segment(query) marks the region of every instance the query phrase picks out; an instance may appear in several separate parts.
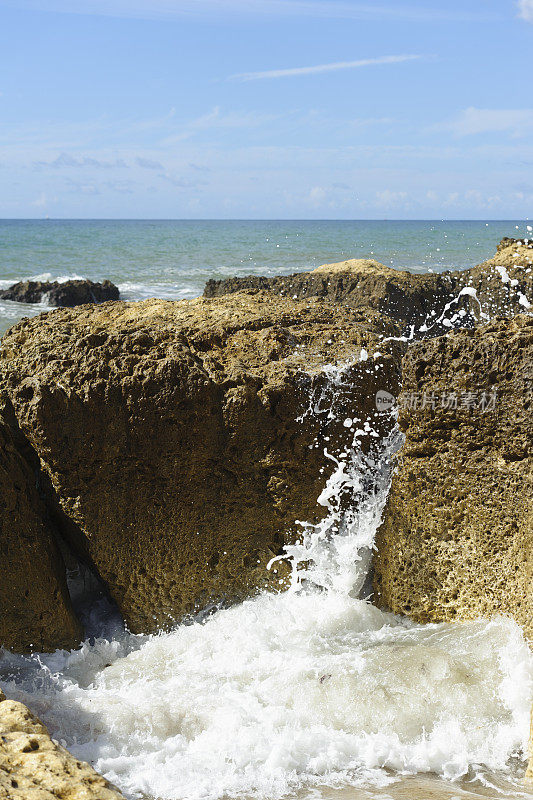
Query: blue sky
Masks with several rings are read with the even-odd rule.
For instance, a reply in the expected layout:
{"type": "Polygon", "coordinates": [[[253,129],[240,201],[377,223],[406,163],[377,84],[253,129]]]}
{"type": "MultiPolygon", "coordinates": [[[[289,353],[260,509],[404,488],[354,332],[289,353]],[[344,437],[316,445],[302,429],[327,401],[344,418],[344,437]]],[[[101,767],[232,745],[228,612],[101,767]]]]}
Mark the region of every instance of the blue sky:
{"type": "Polygon", "coordinates": [[[521,218],[533,216],[533,107],[530,60],[533,43],[533,0],[324,0],[0,0],[0,217],[179,218],[521,218]]]}

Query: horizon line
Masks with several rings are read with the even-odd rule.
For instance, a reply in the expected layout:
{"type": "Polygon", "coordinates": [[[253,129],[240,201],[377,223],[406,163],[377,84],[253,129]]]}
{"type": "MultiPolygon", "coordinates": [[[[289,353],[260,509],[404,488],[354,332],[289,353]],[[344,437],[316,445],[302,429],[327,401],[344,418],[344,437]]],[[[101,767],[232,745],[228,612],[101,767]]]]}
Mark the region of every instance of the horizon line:
{"type": "Polygon", "coordinates": [[[196,218],[192,217],[62,217],[0,217],[0,222],[36,221],[45,222],[67,221],[72,222],[183,222],[487,222],[530,222],[530,217],[508,217],[504,218],[480,217],[459,218],[433,217],[407,218],[378,217],[366,218],[339,218],[329,217],[319,218],[307,217],[279,218],[259,217],[255,218],[235,217],[229,218],[215,217],[196,218]]]}

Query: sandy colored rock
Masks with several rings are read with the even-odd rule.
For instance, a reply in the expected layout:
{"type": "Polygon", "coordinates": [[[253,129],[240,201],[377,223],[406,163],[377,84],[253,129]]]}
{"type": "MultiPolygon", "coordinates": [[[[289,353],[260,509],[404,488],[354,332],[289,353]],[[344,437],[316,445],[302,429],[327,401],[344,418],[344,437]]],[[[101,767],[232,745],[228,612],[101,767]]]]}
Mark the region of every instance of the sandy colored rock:
{"type": "Polygon", "coordinates": [[[0,592],[0,645],[19,652],[51,650],[76,647],[81,637],[81,628],[74,615],[67,590],[63,561],[55,541],[48,515],[37,490],[38,472],[25,458],[21,451],[23,447],[17,437],[16,422],[12,427],[6,423],[13,411],[4,407],[2,420],[0,413],[0,559],[1,569],[0,592]]]}
{"type": "Polygon", "coordinates": [[[0,800],[119,800],[124,797],[88,764],[77,760],[66,750],[51,739],[45,726],[21,703],[9,700],[0,691],[0,800]]]}
{"type": "Polygon", "coordinates": [[[437,274],[418,275],[394,269],[369,259],[352,259],[338,263],[322,265],[313,271],[270,278],[255,276],[208,281],[204,291],[204,297],[216,297],[244,289],[253,288],[270,291],[277,295],[299,300],[312,297],[318,297],[326,301],[358,308],[369,308],[389,316],[401,325],[403,330],[411,325],[420,325],[427,317],[436,303],[443,307],[450,294],[449,282],[437,274]]]}
{"type": "Polygon", "coordinates": [[[377,603],[421,622],[436,622],[504,613],[512,615],[532,636],[533,630],[533,317],[523,314],[509,321],[499,320],[471,331],[460,331],[412,345],[404,358],[400,424],[406,435],[381,528],[378,532],[374,582],[377,603]],[[486,395],[486,411],[479,407],[484,391],[486,395]],[[418,408],[404,407],[417,401],[418,408]],[[493,407],[490,395],[497,393],[493,407]]]}
{"type": "Polygon", "coordinates": [[[394,333],[396,328],[373,313],[331,308],[315,300],[300,303],[255,292],[208,300],[117,303],[55,312],[17,324],[3,339],[0,361],[1,389],[14,407],[17,421],[49,476],[55,493],[49,498],[63,524],[63,532],[81,557],[96,567],[133,631],[153,631],[211,603],[236,601],[264,586],[279,588],[287,566],[268,571],[265,566],[300,530],[295,520],[318,521],[326,510],[316,502],[333,467],[322,452],[328,435],[328,449],[339,452],[348,436],[345,418],[370,419],[379,435],[390,428],[389,416],[375,412],[376,390],[396,391],[400,361],[381,341],[383,333],[394,333]],[[342,386],[334,387],[321,368],[325,363],[354,361],[342,386]],[[371,358],[377,347],[383,355],[371,358]],[[317,403],[320,413],[309,413],[317,403]]]}
{"type": "Polygon", "coordinates": [[[498,316],[512,316],[528,309],[528,303],[533,303],[533,254],[530,246],[519,240],[503,239],[494,257],[471,269],[436,273],[417,274],[392,268],[370,259],[352,259],[337,263],[322,265],[313,271],[269,278],[254,276],[208,281],[204,291],[205,297],[214,297],[248,288],[255,288],[296,299],[316,296],[325,301],[344,304],[357,308],[371,308],[390,317],[400,325],[404,334],[413,335],[418,338],[440,335],[451,327],[470,327],[498,316]]]}

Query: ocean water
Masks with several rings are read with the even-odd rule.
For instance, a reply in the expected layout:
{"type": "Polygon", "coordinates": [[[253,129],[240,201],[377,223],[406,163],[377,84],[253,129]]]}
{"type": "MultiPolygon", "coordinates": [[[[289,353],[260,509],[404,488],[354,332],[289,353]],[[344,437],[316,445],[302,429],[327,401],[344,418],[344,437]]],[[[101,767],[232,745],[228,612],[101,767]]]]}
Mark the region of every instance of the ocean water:
{"type": "MultiPolygon", "coordinates": [[[[494,253],[498,241],[504,236],[527,236],[527,221],[317,221],[142,221],[0,220],[0,288],[6,288],[14,282],[25,279],[51,280],[84,277],[94,280],[110,279],[118,285],[125,300],[153,297],[180,299],[199,296],[207,279],[250,274],[275,275],[308,270],[323,264],[355,257],[371,257],[388,265],[417,272],[463,268],[479,263],[494,253]]],[[[23,316],[39,313],[46,309],[0,301],[0,333],[23,316]]]]}
{"type": "MultiPolygon", "coordinates": [[[[342,452],[331,453],[331,473],[318,502],[328,510],[320,526],[302,525],[302,540],[286,552],[294,567],[291,589],[281,594],[265,594],[154,636],[133,635],[124,630],[110,608],[102,601],[86,616],[88,638],[79,650],[23,657],[0,650],[0,683],[10,697],[23,701],[46,722],[53,736],[79,757],[89,761],[133,800],[461,800],[477,798],[533,799],[533,793],[523,783],[533,685],[533,656],[518,625],[507,617],[456,624],[420,625],[375,608],[366,598],[373,542],[390,485],[392,455],[402,443],[397,432],[366,456],[361,451],[362,424],[342,452]]],[[[92,273],[91,277],[114,277],[123,289],[143,297],[166,285],[169,297],[198,295],[207,277],[241,272],[295,271],[353,255],[374,255],[378,260],[417,269],[469,266],[492,254],[501,235],[512,235],[516,224],[525,236],[525,223],[495,223],[490,237],[482,223],[447,223],[463,233],[462,250],[455,239],[447,251],[437,250],[451,229],[431,223],[139,223],[150,230],[150,247],[131,223],[52,223],[67,241],[69,225],[91,231],[98,251],[97,229],[110,226],[105,252],[112,253],[118,231],[129,256],[115,252],[114,268],[92,273]],[[237,253],[261,252],[259,237],[275,232],[278,245],[291,229],[293,238],[276,260],[267,249],[256,264],[236,266],[237,253]],[[158,234],[168,226],[167,237],[188,237],[189,245],[161,245],[158,264],[167,261],[168,274],[148,267],[158,234]],[[373,231],[374,252],[354,247],[365,235],[368,248],[373,231]],[[334,250],[341,229],[346,244],[334,250]],[[136,281],[126,281],[136,263],[136,281]],[[227,244],[216,254],[215,240],[227,244]]],[[[49,271],[52,275],[89,274],[87,266],[79,268],[81,252],[91,252],[90,238],[54,267],[51,253],[61,249],[51,227],[48,257],[41,252],[40,268],[29,272],[29,246],[20,232],[28,223],[6,223],[17,228],[20,261],[12,268],[17,277],[49,271]]],[[[345,366],[324,366],[332,395],[342,386],[345,366]]],[[[309,398],[313,413],[329,413],[313,400],[309,398]]]]}

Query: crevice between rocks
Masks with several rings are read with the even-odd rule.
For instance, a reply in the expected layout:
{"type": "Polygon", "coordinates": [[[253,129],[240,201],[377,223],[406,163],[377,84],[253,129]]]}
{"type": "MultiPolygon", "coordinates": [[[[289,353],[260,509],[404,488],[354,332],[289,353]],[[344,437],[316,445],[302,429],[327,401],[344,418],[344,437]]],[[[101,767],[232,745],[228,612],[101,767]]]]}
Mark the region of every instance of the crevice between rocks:
{"type": "Polygon", "coordinates": [[[4,397],[2,413],[4,421],[10,428],[17,451],[23,460],[27,463],[35,478],[35,486],[45,509],[45,519],[57,545],[67,592],[75,616],[83,628],[86,638],[110,637],[114,633],[125,630],[125,623],[105,583],[91,559],[84,544],[84,535],[80,528],[66,515],[61,506],[57,494],[49,477],[42,468],[38,455],[19,425],[12,403],[4,397]]]}

